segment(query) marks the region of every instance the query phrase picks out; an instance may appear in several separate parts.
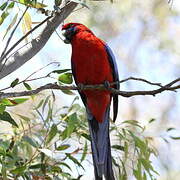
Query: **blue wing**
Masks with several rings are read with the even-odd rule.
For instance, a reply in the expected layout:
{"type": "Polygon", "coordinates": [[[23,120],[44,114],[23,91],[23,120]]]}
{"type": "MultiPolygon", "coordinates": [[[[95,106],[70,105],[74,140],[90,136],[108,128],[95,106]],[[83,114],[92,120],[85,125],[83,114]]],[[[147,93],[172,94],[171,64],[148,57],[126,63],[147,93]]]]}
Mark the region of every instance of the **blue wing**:
{"type": "MultiPolygon", "coordinates": [[[[71,59],[71,64],[72,72],[76,85],[78,85],[77,79],[76,78],[76,74],[74,65],[71,59]]],[[[85,106],[86,107],[87,107],[86,104],[87,104],[86,101],[86,97],[84,93],[82,91],[78,91],[85,106]]]]}
{"type": "MultiPolygon", "coordinates": [[[[109,46],[106,43],[105,47],[106,51],[107,52],[109,61],[112,69],[113,75],[113,80],[114,82],[119,81],[119,77],[118,70],[114,54],[113,53],[109,46]]],[[[118,107],[118,95],[116,94],[114,94],[112,95],[113,99],[113,114],[114,112],[113,120],[115,123],[116,117],[117,119],[118,107]]],[[[120,88],[120,86],[118,82],[115,86],[114,84],[114,88],[119,90],[120,88]]]]}

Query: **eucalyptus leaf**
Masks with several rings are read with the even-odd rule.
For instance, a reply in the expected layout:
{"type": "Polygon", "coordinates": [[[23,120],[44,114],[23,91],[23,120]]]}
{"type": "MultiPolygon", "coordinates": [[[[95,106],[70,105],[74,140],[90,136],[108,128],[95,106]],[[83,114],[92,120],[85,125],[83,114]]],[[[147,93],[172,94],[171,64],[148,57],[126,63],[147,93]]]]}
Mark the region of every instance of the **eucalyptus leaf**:
{"type": "Polygon", "coordinates": [[[56,150],[61,151],[68,149],[70,146],[69,144],[63,144],[59,146],[56,148],[56,150]]]}
{"type": "Polygon", "coordinates": [[[58,81],[59,81],[65,84],[72,84],[73,80],[72,75],[72,73],[65,73],[61,75],[60,75],[58,79],[58,81]]]}
{"type": "Polygon", "coordinates": [[[23,82],[23,84],[27,90],[32,90],[31,86],[27,83],[25,82],[23,82]]]}
{"type": "Polygon", "coordinates": [[[51,127],[51,128],[48,134],[46,142],[47,144],[51,142],[51,141],[55,136],[57,134],[58,128],[57,130],[57,125],[55,124],[54,123],[51,127]]]}
{"type": "Polygon", "coordinates": [[[15,121],[8,112],[4,111],[1,115],[0,113],[0,121],[4,121],[8,122],[13,125],[17,127],[18,127],[17,123],[15,121]]]}
{"type": "Polygon", "coordinates": [[[16,78],[11,84],[10,86],[13,88],[14,87],[18,84],[19,80],[19,78],[16,78]]]}
{"type": "Polygon", "coordinates": [[[2,11],[7,7],[8,3],[8,1],[7,1],[0,6],[0,10],[2,10],[2,11]]]}

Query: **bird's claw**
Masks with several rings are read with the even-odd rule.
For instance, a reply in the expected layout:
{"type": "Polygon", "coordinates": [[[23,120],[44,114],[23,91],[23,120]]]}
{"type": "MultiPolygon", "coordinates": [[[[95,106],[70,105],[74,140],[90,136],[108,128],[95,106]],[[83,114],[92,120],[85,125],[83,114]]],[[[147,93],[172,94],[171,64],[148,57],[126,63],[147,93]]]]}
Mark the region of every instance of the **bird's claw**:
{"type": "Polygon", "coordinates": [[[80,83],[77,85],[80,92],[81,91],[84,89],[84,85],[81,83],[80,83]]]}
{"type": "Polygon", "coordinates": [[[104,86],[108,91],[111,87],[110,86],[110,82],[108,81],[104,81],[104,86]]]}

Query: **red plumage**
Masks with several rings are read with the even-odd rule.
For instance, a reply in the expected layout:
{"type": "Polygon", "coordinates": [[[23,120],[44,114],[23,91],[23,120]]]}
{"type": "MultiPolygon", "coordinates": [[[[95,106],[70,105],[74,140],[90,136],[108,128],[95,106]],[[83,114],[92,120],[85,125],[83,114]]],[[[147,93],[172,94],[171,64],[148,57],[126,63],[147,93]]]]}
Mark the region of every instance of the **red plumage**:
{"type": "MultiPolygon", "coordinates": [[[[83,31],[78,33],[77,34],[72,40],[71,45],[72,43],[72,62],[75,70],[76,78],[76,83],[88,84],[90,85],[97,84],[101,84],[105,82],[106,81],[113,82],[112,71],[108,58],[106,51],[104,47],[104,42],[98,38],[88,31],[84,31],[84,27],[83,26],[83,31]]],[[[86,94],[88,108],[91,111],[95,118],[98,122],[102,122],[104,114],[110,102],[110,92],[108,91],[97,91],[88,90],[84,91],[85,96],[86,94]]],[[[77,28],[80,29],[81,27],[77,28]]]]}

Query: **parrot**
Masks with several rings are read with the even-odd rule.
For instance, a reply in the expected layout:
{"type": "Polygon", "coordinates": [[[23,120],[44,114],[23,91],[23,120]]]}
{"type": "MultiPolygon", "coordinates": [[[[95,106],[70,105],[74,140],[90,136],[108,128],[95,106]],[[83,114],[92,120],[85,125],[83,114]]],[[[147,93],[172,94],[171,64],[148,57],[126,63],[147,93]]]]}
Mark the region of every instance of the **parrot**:
{"type": "Polygon", "coordinates": [[[64,37],[64,42],[67,44],[71,44],[72,48],[71,61],[72,74],[75,82],[77,86],[82,87],[81,85],[92,85],[103,84],[106,88],[102,90],[87,90],[78,90],[83,103],[86,109],[90,135],[91,139],[91,144],[94,172],[95,180],[103,180],[103,178],[106,180],[115,180],[112,164],[111,147],[109,131],[110,111],[110,105],[113,98],[113,121],[115,122],[118,112],[118,94],[113,94],[107,89],[112,87],[119,90],[120,86],[119,83],[115,83],[114,85],[110,85],[110,83],[117,82],[119,81],[119,77],[118,70],[115,58],[113,53],[109,46],[102,40],[95,35],[89,28],[84,25],[80,23],[68,23],[62,26],[62,33],[64,37]]]}

